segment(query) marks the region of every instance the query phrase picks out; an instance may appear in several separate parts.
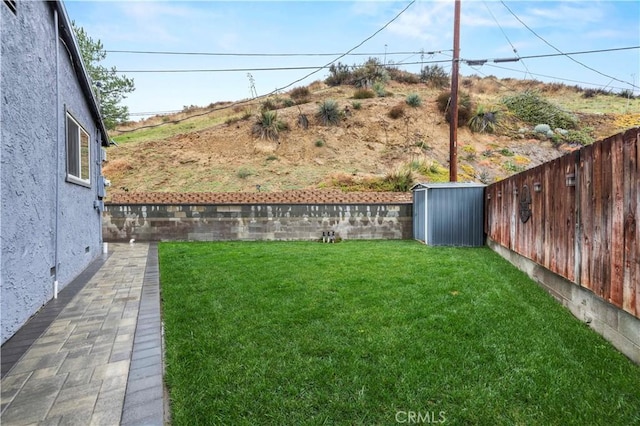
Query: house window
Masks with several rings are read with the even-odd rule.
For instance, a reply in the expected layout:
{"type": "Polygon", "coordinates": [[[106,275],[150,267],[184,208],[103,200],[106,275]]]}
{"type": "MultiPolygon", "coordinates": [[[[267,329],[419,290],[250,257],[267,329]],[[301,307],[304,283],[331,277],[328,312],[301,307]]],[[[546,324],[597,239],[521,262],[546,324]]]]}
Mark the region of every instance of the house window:
{"type": "Polygon", "coordinates": [[[90,185],[90,139],[89,135],[72,116],[67,113],[67,180],[73,182],[86,185],[90,185]]]}
{"type": "Polygon", "coordinates": [[[15,14],[16,14],[17,10],[17,0],[4,0],[5,5],[15,14]]]}

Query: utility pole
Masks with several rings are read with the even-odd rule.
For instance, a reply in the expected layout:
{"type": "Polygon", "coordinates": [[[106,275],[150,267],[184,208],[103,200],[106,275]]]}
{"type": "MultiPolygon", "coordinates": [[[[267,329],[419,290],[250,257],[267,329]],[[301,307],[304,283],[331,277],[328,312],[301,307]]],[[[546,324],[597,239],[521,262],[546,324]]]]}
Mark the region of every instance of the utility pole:
{"type": "Polygon", "coordinates": [[[455,0],[454,17],[453,59],[452,66],[451,89],[451,96],[450,141],[450,159],[449,163],[450,173],[450,182],[457,182],[457,138],[458,116],[458,87],[459,65],[459,44],[460,22],[460,0],[455,0]]]}

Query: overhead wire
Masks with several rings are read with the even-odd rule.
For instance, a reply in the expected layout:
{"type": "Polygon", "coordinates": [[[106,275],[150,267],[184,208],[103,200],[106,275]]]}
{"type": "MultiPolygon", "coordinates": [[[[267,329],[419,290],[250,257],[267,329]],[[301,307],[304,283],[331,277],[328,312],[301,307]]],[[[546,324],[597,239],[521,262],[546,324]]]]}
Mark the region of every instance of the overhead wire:
{"type": "Polygon", "coordinates": [[[617,81],[621,83],[627,84],[634,88],[639,88],[635,84],[624,80],[622,80],[604,73],[577,60],[568,54],[563,52],[550,43],[538,34],[531,28],[521,19],[507,6],[503,0],[500,0],[500,2],[515,18],[517,20],[534,35],[543,42],[563,56],[565,56],[572,61],[598,74],[611,79],[617,81]]]}
{"type": "Polygon", "coordinates": [[[412,0],[398,13],[389,21],[371,35],[355,46],[323,66],[288,84],[280,88],[278,88],[264,95],[259,96],[253,99],[237,102],[218,108],[213,109],[199,114],[195,114],[181,119],[163,122],[153,125],[142,126],[135,129],[121,131],[120,133],[127,133],[146,128],[152,128],[161,126],[169,123],[174,124],[193,118],[210,114],[215,111],[222,110],[234,107],[244,104],[248,102],[267,97],[279,92],[300,82],[335,63],[355,50],[384,30],[414,4],[416,0],[412,0]]]}
{"type": "MultiPolygon", "coordinates": [[[[323,69],[328,69],[334,61],[322,66],[276,67],[248,68],[231,68],[209,69],[159,69],[137,70],[117,70],[116,73],[177,73],[200,72],[240,72],[263,71],[281,71],[296,70],[313,69],[319,71],[323,69]]],[[[640,49],[640,46],[634,46],[615,48],[602,49],[562,53],[540,54],[536,55],[518,56],[517,60],[545,58],[561,56],[601,53],[636,49],[640,49]]],[[[410,65],[448,62],[448,60],[430,60],[432,61],[404,62],[404,61],[393,63],[393,65],[410,65]]],[[[472,61],[479,62],[504,61],[504,58],[498,58],[472,59],[461,58],[460,62],[472,61]]],[[[445,54],[446,51],[438,51],[437,53],[445,54]]],[[[304,79],[316,72],[301,78],[304,79]]],[[[624,83],[632,84],[628,82],[617,80],[624,83]]],[[[357,68],[357,66],[348,66],[351,68],[357,68]]]]}
{"type": "MultiPolygon", "coordinates": [[[[511,41],[495,16],[492,12],[488,5],[486,1],[482,1],[485,7],[498,27],[505,38],[509,44],[511,46],[512,50],[517,57],[521,59],[518,52],[516,48],[511,41]]],[[[523,60],[521,62],[527,73],[529,73],[529,70],[523,60]]],[[[525,76],[526,78],[526,73],[525,76]]]]}
{"type": "MultiPolygon", "coordinates": [[[[105,50],[106,53],[142,54],[157,55],[181,55],[204,56],[222,56],[245,57],[305,57],[328,56],[334,56],[343,55],[343,52],[335,53],[240,53],[218,52],[208,52],[152,51],[130,50],[105,50]]],[[[422,51],[413,52],[409,51],[401,52],[386,52],[387,56],[392,55],[423,54],[434,54],[441,51],[422,52],[422,51]]],[[[355,53],[351,52],[347,56],[381,56],[385,54],[384,52],[377,52],[365,53],[367,52],[355,53]]],[[[445,51],[452,51],[452,49],[442,50],[445,51]]]]}

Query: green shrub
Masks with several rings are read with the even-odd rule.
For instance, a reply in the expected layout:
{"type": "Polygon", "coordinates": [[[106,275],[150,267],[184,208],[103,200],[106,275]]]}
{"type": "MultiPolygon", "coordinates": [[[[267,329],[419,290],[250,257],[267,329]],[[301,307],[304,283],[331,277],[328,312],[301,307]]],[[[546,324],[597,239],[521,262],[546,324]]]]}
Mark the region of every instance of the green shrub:
{"type": "Polygon", "coordinates": [[[414,107],[419,107],[422,103],[422,101],[420,97],[417,93],[412,93],[407,96],[405,101],[409,106],[414,107]]]}
{"type": "Polygon", "coordinates": [[[414,184],[414,181],[411,169],[399,169],[394,171],[387,174],[384,179],[385,186],[388,186],[389,190],[396,192],[408,192],[414,184]]]}
{"type": "Polygon", "coordinates": [[[540,96],[537,92],[531,91],[525,91],[525,92],[504,98],[502,102],[505,105],[509,112],[519,119],[532,125],[544,123],[549,125],[552,128],[574,129],[577,125],[577,119],[572,115],[562,110],[545,99],[540,96]]]}
{"type": "Polygon", "coordinates": [[[359,88],[360,89],[356,89],[353,95],[353,99],[363,99],[374,98],[376,95],[373,91],[369,89],[359,88]]]}
{"type": "Polygon", "coordinates": [[[342,117],[342,111],[340,110],[336,101],[329,98],[319,105],[318,112],[316,113],[316,117],[322,124],[326,126],[331,125],[338,125],[342,117]]]}
{"type": "Polygon", "coordinates": [[[525,170],[525,167],[514,164],[510,159],[503,164],[503,169],[509,172],[513,173],[517,173],[521,172],[525,170]]]}
{"type": "Polygon", "coordinates": [[[389,81],[389,74],[381,62],[376,57],[370,57],[364,64],[353,70],[353,84],[357,87],[365,88],[378,83],[384,84],[389,81]]]}
{"type": "Polygon", "coordinates": [[[583,145],[589,145],[593,143],[594,139],[589,134],[589,129],[584,129],[582,130],[569,130],[566,135],[562,136],[563,141],[567,143],[573,143],[583,145]]]}
{"type": "Polygon", "coordinates": [[[353,101],[352,104],[353,109],[358,110],[359,110],[363,107],[362,106],[361,102],[353,101]]]}
{"type": "Polygon", "coordinates": [[[252,134],[257,137],[264,139],[278,140],[280,131],[288,130],[288,125],[284,122],[278,119],[276,112],[267,110],[261,112],[256,122],[252,128],[252,134]]]}
{"type": "Polygon", "coordinates": [[[316,140],[314,144],[315,144],[316,147],[321,147],[325,145],[325,142],[323,140],[319,139],[317,140],[316,140]]]}
{"type": "Polygon", "coordinates": [[[251,170],[244,168],[242,168],[237,171],[236,176],[239,178],[244,179],[254,174],[253,173],[251,170]]]}
{"type": "Polygon", "coordinates": [[[384,84],[381,82],[375,82],[373,86],[373,90],[378,97],[385,97],[387,94],[384,84]]]}
{"type": "Polygon", "coordinates": [[[499,111],[494,109],[486,110],[483,106],[479,106],[476,111],[475,115],[473,115],[469,121],[468,126],[471,131],[474,132],[485,133],[483,132],[492,133],[495,131],[498,121],[498,115],[499,111]]]}
{"type": "Polygon", "coordinates": [[[296,104],[294,100],[292,99],[285,99],[283,102],[283,106],[286,107],[290,107],[295,105],[296,104]]]}

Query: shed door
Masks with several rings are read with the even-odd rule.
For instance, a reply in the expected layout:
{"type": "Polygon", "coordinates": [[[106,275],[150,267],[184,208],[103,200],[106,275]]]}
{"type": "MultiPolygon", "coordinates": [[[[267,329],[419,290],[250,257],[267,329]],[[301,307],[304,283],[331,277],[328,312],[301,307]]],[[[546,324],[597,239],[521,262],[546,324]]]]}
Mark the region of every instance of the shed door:
{"type": "Polygon", "coordinates": [[[415,190],[414,193],[413,224],[413,235],[414,239],[426,242],[425,228],[426,222],[425,212],[426,210],[425,206],[426,192],[425,190],[415,190]]]}

